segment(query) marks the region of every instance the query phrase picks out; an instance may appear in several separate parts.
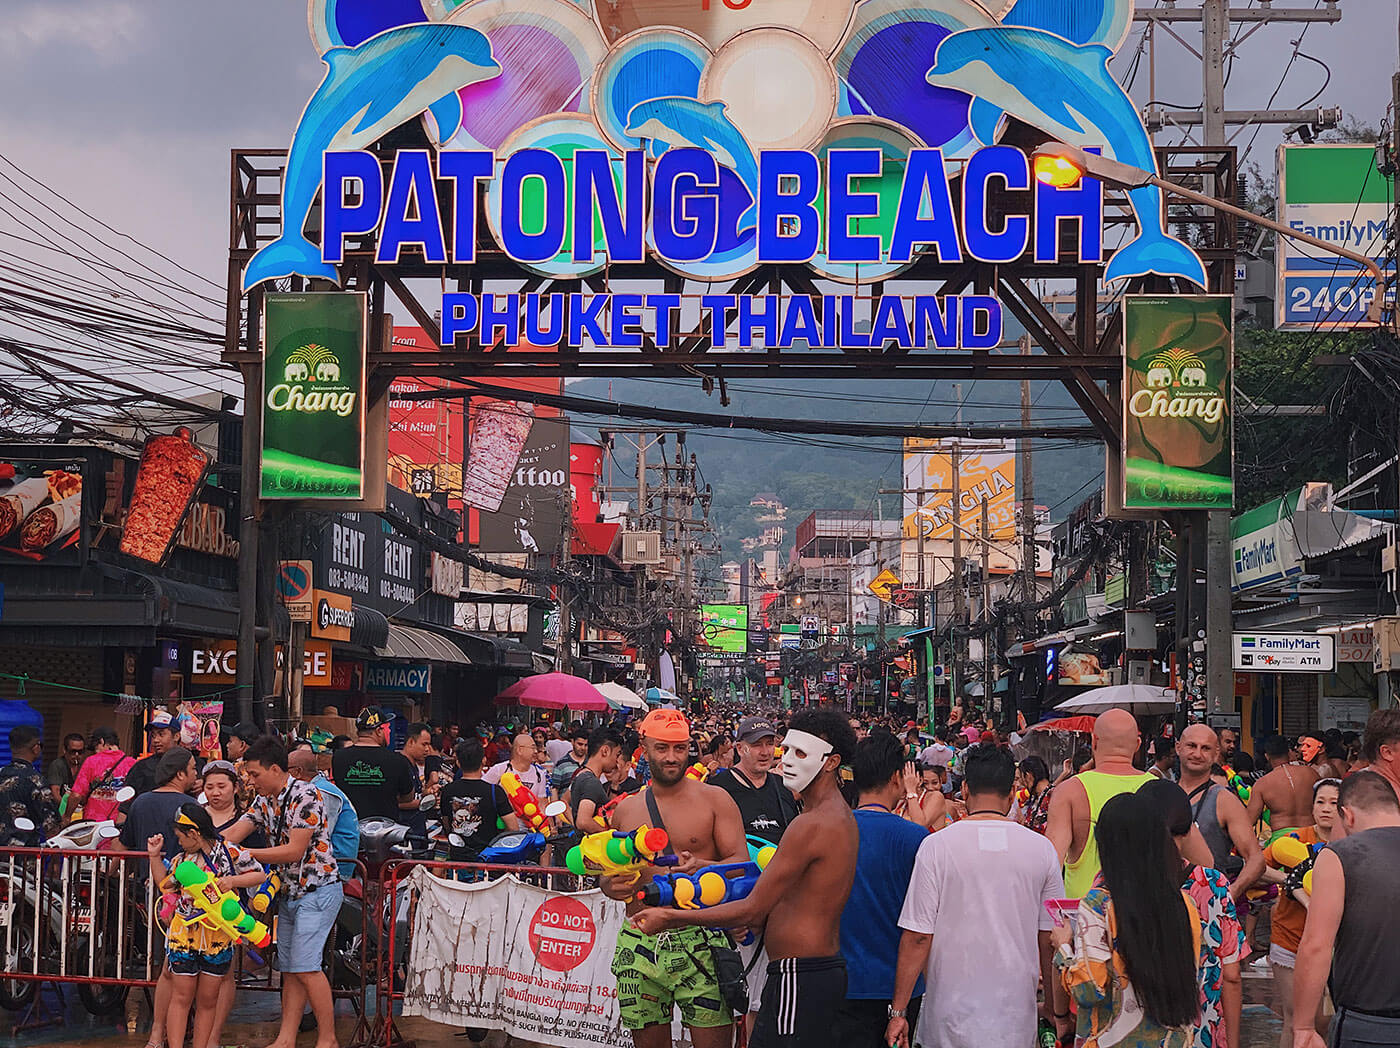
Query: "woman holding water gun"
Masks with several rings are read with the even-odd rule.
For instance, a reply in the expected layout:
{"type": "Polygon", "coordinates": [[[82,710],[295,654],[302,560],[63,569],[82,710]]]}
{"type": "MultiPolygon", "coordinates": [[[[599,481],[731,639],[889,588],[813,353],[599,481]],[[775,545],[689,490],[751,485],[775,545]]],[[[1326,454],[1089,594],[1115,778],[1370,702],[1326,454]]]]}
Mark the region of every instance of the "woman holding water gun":
{"type": "Polygon", "coordinates": [[[219,892],[233,892],[261,884],[265,874],[261,866],[239,847],[222,842],[207,811],[194,802],[181,805],[172,828],[182,852],[167,866],[162,859],[164,839],[159,833],[146,841],[152,871],[168,871],[157,886],[159,892],[179,894],[167,937],[167,970],[173,978],[169,1008],[165,1026],[167,1040],[170,1045],[183,1045],[191,1003],[197,1004],[193,1043],[196,1048],[211,1048],[219,1044],[218,999],[232,966],[234,938],[208,920],[200,907],[173,875],[181,863],[191,862],[213,877],[219,892]]]}

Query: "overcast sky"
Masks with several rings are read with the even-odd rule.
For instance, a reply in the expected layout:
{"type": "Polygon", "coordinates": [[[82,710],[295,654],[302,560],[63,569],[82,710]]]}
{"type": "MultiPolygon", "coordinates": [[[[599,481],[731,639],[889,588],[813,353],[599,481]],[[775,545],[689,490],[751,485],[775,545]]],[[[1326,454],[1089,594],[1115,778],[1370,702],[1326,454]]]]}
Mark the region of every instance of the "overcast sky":
{"type": "MultiPolygon", "coordinates": [[[[21,167],[103,220],[222,283],[225,272],[230,148],[285,146],[322,69],[307,32],[304,0],[5,0],[0,32],[0,150],[21,167]]],[[[1375,125],[1382,118],[1397,60],[1396,0],[1346,0],[1341,23],[1313,25],[1302,49],[1332,67],[1332,82],[1314,105],[1342,106],[1348,114],[1375,125]]],[[[1263,27],[1243,44],[1228,86],[1228,106],[1234,109],[1264,106],[1275,88],[1302,25],[1263,27]]],[[[1159,34],[1157,96],[1170,103],[1192,105],[1201,101],[1199,65],[1180,45],[1159,34]]],[[[1300,58],[1273,104],[1279,108],[1299,106],[1323,84],[1324,69],[1300,58]]],[[[1265,128],[1249,158],[1269,168],[1280,129],[1265,128]]],[[[1147,62],[1144,55],[1132,94],[1147,101],[1147,62]]],[[[1138,39],[1136,29],[1119,60],[1130,60],[1138,39]]],[[[1194,26],[1179,29],[1188,40],[1199,39],[1194,26]]],[[[1298,7],[1312,7],[1312,0],[1291,0],[1298,7]]]]}

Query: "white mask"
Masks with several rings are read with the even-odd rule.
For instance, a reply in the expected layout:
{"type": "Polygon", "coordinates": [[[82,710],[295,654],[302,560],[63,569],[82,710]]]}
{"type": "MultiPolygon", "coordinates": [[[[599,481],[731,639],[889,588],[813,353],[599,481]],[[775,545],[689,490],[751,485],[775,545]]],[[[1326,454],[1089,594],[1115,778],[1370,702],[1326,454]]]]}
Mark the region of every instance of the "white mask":
{"type": "Polygon", "coordinates": [[[783,740],[784,752],[781,762],[781,776],[785,785],[796,794],[806,789],[820,772],[826,758],[834,752],[830,743],[807,732],[790,730],[783,740]],[[798,756],[796,750],[801,750],[805,756],[798,756]]]}

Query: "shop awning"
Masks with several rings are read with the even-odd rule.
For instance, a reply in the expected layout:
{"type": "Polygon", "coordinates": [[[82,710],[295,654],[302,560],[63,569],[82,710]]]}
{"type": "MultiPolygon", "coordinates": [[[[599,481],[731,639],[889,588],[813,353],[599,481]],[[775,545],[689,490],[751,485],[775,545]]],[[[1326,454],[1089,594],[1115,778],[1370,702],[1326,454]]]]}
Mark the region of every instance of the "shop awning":
{"type": "Polygon", "coordinates": [[[460,647],[447,638],[428,631],[394,623],[388,623],[387,643],[374,649],[379,657],[418,662],[430,661],[469,666],[472,662],[460,647]]]}

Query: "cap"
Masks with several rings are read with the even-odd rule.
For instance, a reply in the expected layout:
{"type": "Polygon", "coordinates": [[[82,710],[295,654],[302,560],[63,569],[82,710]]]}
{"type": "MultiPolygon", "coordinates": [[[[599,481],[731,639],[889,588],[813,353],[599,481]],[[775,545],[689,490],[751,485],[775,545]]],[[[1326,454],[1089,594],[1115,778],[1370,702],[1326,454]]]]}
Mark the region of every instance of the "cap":
{"type": "Polygon", "coordinates": [[[905,728],[907,729],[916,728],[918,723],[912,720],[906,721],[905,728]]]}
{"type": "Polygon", "coordinates": [[[357,731],[364,732],[372,731],[388,723],[388,719],[380,708],[371,706],[362,710],[356,718],[356,725],[357,731]]]}
{"type": "Polygon", "coordinates": [[[148,732],[161,729],[174,730],[173,716],[166,710],[162,709],[156,709],[152,714],[150,719],[144,730],[148,732]]]}
{"type": "Polygon", "coordinates": [[[690,729],[684,714],[676,709],[653,709],[642,721],[639,727],[641,736],[664,742],[688,742],[690,737],[690,729]]]}
{"type": "Polygon", "coordinates": [[[259,737],[259,731],[255,726],[245,723],[240,723],[228,729],[228,733],[231,738],[237,738],[246,743],[250,744],[259,737]]]}
{"type": "Polygon", "coordinates": [[[741,719],[735,734],[736,741],[748,743],[755,743],[765,737],[771,736],[777,738],[777,730],[773,723],[765,717],[749,716],[741,719]]]}

